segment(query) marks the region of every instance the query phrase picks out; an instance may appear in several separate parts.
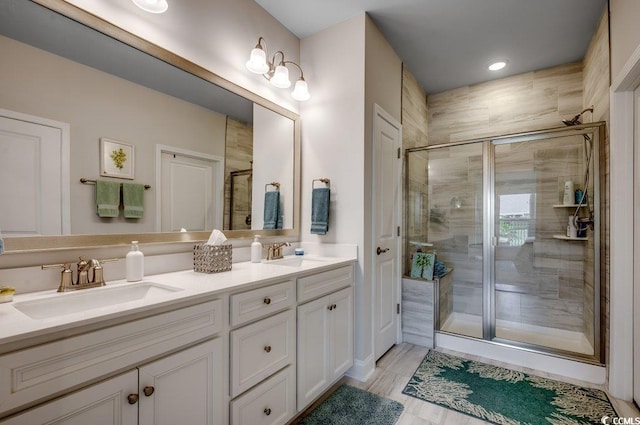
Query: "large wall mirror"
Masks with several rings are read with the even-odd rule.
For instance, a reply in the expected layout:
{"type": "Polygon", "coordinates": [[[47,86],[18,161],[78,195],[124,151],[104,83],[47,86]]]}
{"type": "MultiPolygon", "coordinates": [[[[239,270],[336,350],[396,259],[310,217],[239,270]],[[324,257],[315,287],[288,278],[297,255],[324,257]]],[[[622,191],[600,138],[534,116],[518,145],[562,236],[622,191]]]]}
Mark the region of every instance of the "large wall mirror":
{"type": "Polygon", "coordinates": [[[62,1],[3,0],[0,4],[0,94],[0,214],[0,226],[8,252],[123,244],[135,238],[143,242],[173,242],[203,240],[213,228],[223,229],[229,238],[245,238],[254,234],[288,236],[299,236],[300,160],[300,117],[193,64],[62,1]],[[118,185],[117,216],[111,217],[96,205],[114,194],[102,181],[118,185]],[[125,214],[141,204],[142,214],[125,214]],[[124,166],[115,159],[125,157],[124,166]]]}

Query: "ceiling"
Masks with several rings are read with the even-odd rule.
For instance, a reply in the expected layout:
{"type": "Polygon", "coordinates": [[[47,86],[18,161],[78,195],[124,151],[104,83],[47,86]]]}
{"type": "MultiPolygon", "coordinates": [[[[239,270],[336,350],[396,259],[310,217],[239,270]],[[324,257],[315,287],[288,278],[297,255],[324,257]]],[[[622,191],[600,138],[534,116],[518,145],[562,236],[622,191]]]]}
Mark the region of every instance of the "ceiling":
{"type": "Polygon", "coordinates": [[[372,18],[399,56],[429,95],[455,88],[581,60],[584,56],[606,6],[607,0],[322,0],[254,0],[299,38],[304,38],[365,12],[372,18]],[[500,71],[488,71],[487,66],[496,59],[506,59],[509,65],[500,71]]]}

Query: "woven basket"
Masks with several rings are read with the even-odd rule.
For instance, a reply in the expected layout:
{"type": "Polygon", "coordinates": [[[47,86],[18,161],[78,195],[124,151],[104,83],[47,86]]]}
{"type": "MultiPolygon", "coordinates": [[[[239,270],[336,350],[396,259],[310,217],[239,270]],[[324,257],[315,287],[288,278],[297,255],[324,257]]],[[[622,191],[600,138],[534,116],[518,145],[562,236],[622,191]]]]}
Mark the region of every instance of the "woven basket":
{"type": "Polygon", "coordinates": [[[232,269],[232,245],[206,245],[202,243],[194,245],[194,271],[202,273],[212,273],[228,271],[232,269]]]}

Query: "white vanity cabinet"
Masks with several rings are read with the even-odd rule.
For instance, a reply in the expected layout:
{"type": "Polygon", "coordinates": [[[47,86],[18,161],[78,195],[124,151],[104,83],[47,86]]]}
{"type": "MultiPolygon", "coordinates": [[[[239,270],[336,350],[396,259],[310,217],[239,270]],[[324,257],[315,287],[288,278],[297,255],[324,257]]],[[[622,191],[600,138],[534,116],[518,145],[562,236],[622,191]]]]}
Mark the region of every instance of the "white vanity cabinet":
{"type": "Polygon", "coordinates": [[[210,425],[224,423],[225,411],[222,385],[223,379],[223,347],[220,339],[216,338],[139,367],[124,374],[90,386],[49,403],[30,409],[5,421],[0,421],[1,425],[30,425],[54,423],[64,425],[127,425],[194,424],[210,425]]]}
{"type": "Polygon", "coordinates": [[[16,416],[0,421],[1,425],[28,425],[49,424],[72,425],[136,425],[138,421],[138,404],[128,404],[127,397],[131,394],[137,394],[138,376],[137,370],[133,370],[118,376],[42,405],[25,411],[16,416]]]}
{"type": "Polygon", "coordinates": [[[227,410],[224,406],[224,376],[226,368],[225,344],[222,338],[211,339],[223,329],[222,300],[214,300],[70,337],[64,338],[0,356],[0,417],[53,396],[63,396],[53,401],[25,411],[7,420],[6,424],[21,424],[30,425],[50,422],[33,418],[49,418],[56,423],[73,424],[128,423],[133,406],[135,423],[148,424],[173,423],[165,421],[169,417],[195,418],[187,423],[210,424],[224,423],[227,417],[227,410]],[[134,371],[94,384],[97,380],[127,370],[134,371]],[[208,338],[212,340],[175,352],[208,338]],[[102,418],[96,421],[90,420],[94,414],[102,418]],[[75,392],[68,392],[77,388],[83,388],[75,392]]]}
{"type": "Polygon", "coordinates": [[[290,279],[285,281],[230,296],[230,321],[233,328],[230,333],[230,396],[235,399],[231,401],[231,425],[271,425],[284,424],[295,415],[296,314],[295,279],[290,279]]]}
{"type": "Polygon", "coordinates": [[[297,407],[300,412],[305,408],[327,389],[353,365],[354,327],[353,292],[353,266],[349,266],[298,279],[298,297],[306,300],[311,287],[314,294],[323,296],[314,300],[300,304],[297,309],[298,321],[297,407]],[[318,282],[318,286],[311,285],[311,282],[318,282]]]}

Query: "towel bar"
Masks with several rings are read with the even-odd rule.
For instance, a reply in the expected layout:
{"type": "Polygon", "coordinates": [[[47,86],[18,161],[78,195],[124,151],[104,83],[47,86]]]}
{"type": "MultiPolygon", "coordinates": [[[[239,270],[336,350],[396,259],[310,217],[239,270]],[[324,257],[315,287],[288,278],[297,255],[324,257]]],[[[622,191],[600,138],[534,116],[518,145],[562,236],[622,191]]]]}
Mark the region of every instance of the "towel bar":
{"type": "MultiPolygon", "coordinates": [[[[81,178],[80,181],[81,183],[86,184],[91,184],[95,185],[97,181],[95,180],[85,178],[81,178]]],[[[152,187],[149,185],[144,185],[144,189],[147,190],[148,190],[152,187]]]]}
{"type": "Polygon", "coordinates": [[[320,178],[312,180],[312,189],[316,188],[315,187],[315,182],[319,182],[323,183],[328,187],[330,187],[330,179],[328,178],[320,178]]]}
{"type": "Polygon", "coordinates": [[[265,184],[265,192],[267,192],[268,185],[269,186],[274,186],[278,192],[280,188],[280,183],[276,182],[273,182],[265,184]]]}

